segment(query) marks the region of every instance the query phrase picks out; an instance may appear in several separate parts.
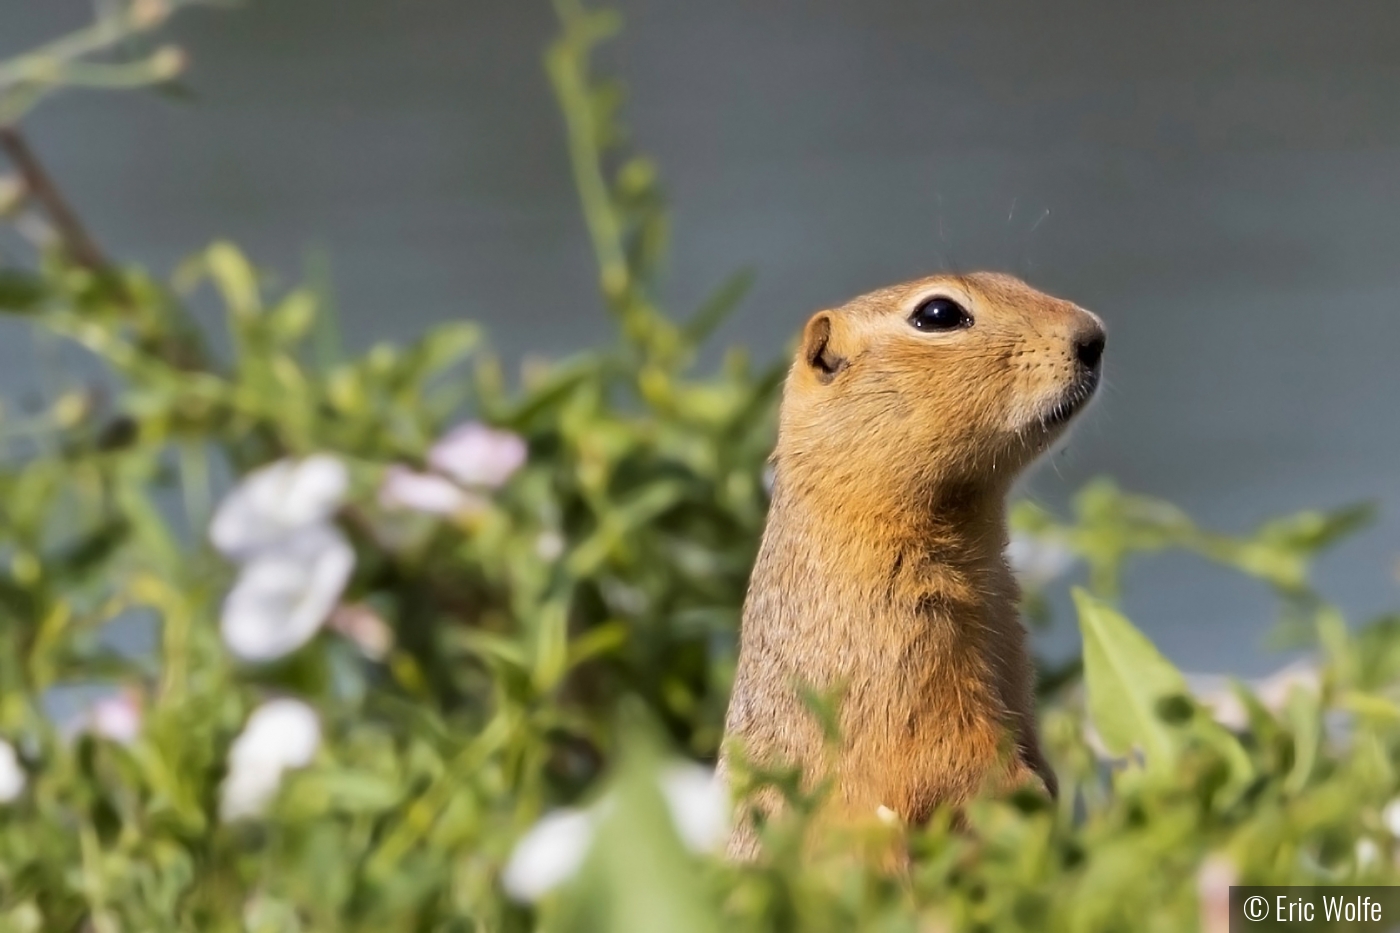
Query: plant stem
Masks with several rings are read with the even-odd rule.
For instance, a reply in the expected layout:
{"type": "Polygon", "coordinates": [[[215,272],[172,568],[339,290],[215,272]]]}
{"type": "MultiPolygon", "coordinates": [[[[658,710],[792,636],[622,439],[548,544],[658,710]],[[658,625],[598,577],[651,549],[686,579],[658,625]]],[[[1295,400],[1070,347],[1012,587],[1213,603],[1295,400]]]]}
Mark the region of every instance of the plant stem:
{"type": "Polygon", "coordinates": [[[58,236],[61,246],[73,262],[95,273],[102,273],[110,270],[110,265],[100,249],[21,133],[15,127],[0,127],[0,146],[19,174],[26,192],[44,211],[58,236]]]}

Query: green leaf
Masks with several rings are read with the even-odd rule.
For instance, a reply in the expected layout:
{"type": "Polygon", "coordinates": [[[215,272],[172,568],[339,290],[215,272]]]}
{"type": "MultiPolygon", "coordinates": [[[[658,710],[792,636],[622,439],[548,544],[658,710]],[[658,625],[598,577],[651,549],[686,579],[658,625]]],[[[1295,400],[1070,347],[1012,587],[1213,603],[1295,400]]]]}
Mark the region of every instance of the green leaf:
{"type": "Polygon", "coordinates": [[[1168,698],[1188,693],[1184,678],[1126,618],[1078,587],[1073,594],[1083,638],[1085,677],[1090,718],[1107,748],[1115,754],[1126,755],[1136,748],[1142,751],[1150,768],[1162,768],[1175,760],[1179,742],[1171,728],[1158,715],[1159,704],[1168,698]]]}
{"type": "Polygon", "coordinates": [[[44,297],[45,291],[42,280],[33,274],[16,269],[0,269],[0,311],[15,313],[26,313],[32,311],[44,297]]]}
{"type": "Polygon", "coordinates": [[[1359,531],[1374,522],[1378,510],[1374,503],[1361,502],[1327,512],[1309,511],[1267,523],[1256,533],[1259,540],[1312,555],[1359,531]]]}
{"type": "Polygon", "coordinates": [[[1322,714],[1318,695],[1311,691],[1299,689],[1295,687],[1289,695],[1285,712],[1292,729],[1294,741],[1294,763],[1284,784],[1284,790],[1291,795],[1303,791],[1313,773],[1317,761],[1323,734],[1322,714]]]}
{"type": "Polygon", "coordinates": [[[753,269],[744,269],[730,277],[695,313],[684,325],[683,335],[690,344],[699,344],[709,337],[720,324],[731,314],[751,288],[756,277],[753,269]]]}
{"type": "Polygon", "coordinates": [[[719,933],[720,919],[690,855],[684,850],[658,782],[661,755],[647,733],[635,736],[627,749],[614,788],[616,804],[601,821],[587,874],[578,887],[583,912],[596,922],[592,929],[606,929],[626,933],[651,933],[661,928],[678,933],[719,933]]]}

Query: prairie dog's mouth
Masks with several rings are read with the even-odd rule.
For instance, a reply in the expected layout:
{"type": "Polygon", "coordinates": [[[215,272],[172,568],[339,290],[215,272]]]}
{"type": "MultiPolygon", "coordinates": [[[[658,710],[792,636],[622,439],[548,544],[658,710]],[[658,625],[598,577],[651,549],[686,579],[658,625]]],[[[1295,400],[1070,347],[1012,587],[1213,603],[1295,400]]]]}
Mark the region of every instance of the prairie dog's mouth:
{"type": "Polygon", "coordinates": [[[1100,381],[1099,371],[1096,369],[1086,372],[1069,387],[1041,418],[1042,425],[1047,428],[1058,428],[1070,421],[1093,397],[1100,381]]]}

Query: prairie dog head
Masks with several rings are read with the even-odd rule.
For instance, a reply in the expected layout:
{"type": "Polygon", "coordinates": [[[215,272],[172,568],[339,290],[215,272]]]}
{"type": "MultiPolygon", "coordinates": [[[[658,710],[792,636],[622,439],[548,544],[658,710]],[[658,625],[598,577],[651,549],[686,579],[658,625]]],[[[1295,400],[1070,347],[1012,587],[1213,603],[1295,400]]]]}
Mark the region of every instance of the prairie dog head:
{"type": "Polygon", "coordinates": [[[859,486],[951,484],[1003,491],[1023,468],[1045,450],[1092,397],[1099,382],[1105,334],[1099,318],[1072,303],[1043,294],[1014,277],[990,273],[933,277],[879,290],[813,316],[805,326],[785,391],[777,456],[780,475],[786,467],[806,473],[809,467],[859,486]]]}

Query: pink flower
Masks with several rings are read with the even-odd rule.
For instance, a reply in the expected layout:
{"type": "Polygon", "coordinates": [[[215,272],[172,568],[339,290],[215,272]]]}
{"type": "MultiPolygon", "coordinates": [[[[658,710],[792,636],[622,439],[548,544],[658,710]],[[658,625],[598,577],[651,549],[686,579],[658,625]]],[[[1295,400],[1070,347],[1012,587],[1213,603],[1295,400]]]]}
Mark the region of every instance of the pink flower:
{"type": "Polygon", "coordinates": [[[511,432],[494,429],[478,422],[469,422],[451,430],[430,449],[427,460],[431,466],[467,486],[498,488],[525,464],[528,450],[524,439],[511,432]]]}
{"type": "Polygon", "coordinates": [[[1204,933],[1230,933],[1230,887],[1239,883],[1237,870],[1233,862],[1224,855],[1215,854],[1208,857],[1199,868],[1196,880],[1200,914],[1200,930],[1204,933]]]}
{"type": "Polygon", "coordinates": [[[135,691],[129,689],[97,699],[88,710],[86,726],[94,735],[122,745],[129,745],[137,739],[142,728],[143,714],[139,696],[135,691]]]}
{"type": "Polygon", "coordinates": [[[394,645],[394,633],[389,624],[367,605],[356,603],[337,606],[326,625],[352,643],[370,660],[381,660],[388,655],[394,645]]]}
{"type": "Polygon", "coordinates": [[[487,507],[486,499],[465,490],[447,478],[433,474],[417,472],[405,466],[395,464],[386,470],[378,495],[380,504],[383,508],[391,510],[399,509],[448,516],[479,512],[487,507]]]}

